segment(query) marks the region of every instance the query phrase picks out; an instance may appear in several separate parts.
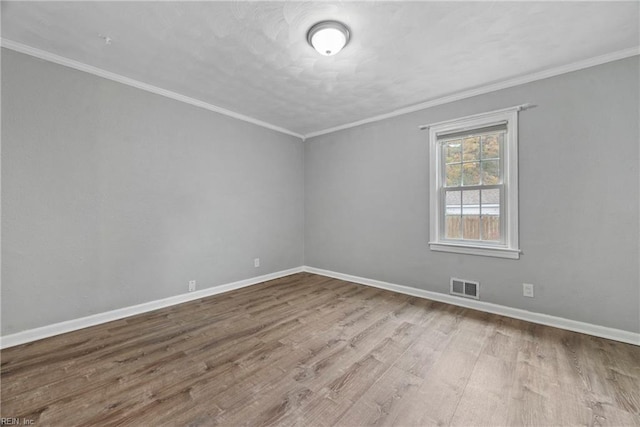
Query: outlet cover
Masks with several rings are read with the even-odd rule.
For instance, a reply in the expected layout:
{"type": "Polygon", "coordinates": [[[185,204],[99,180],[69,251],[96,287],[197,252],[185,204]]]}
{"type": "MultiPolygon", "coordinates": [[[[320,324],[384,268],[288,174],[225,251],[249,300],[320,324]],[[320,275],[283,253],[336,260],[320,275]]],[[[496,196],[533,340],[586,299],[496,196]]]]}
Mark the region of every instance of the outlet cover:
{"type": "Polygon", "coordinates": [[[533,298],[534,296],[534,285],[532,284],[523,283],[523,296],[533,298]]]}
{"type": "Polygon", "coordinates": [[[255,258],[254,261],[254,266],[255,268],[260,267],[260,258],[255,258]]]}
{"type": "Polygon", "coordinates": [[[190,280],[189,282],[189,286],[188,288],[189,292],[192,292],[196,290],[196,280],[190,280]]]}

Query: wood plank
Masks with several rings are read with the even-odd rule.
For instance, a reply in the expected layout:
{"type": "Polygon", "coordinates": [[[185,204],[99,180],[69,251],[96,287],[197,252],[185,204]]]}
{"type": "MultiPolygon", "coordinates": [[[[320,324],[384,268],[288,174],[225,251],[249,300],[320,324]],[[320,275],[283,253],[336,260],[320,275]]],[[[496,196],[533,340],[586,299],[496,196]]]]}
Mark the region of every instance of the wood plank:
{"type": "Polygon", "coordinates": [[[353,426],[358,425],[387,425],[397,423],[404,424],[404,417],[406,413],[412,411],[411,403],[416,399],[420,399],[419,389],[424,379],[407,373],[395,367],[391,367],[374,383],[338,421],[339,425],[353,426]]]}
{"type": "Polygon", "coordinates": [[[624,344],[407,296],[307,273],[303,273],[0,351],[1,417],[25,417],[40,425],[278,425],[282,426],[385,425],[640,425],[640,347],[624,344]]]}

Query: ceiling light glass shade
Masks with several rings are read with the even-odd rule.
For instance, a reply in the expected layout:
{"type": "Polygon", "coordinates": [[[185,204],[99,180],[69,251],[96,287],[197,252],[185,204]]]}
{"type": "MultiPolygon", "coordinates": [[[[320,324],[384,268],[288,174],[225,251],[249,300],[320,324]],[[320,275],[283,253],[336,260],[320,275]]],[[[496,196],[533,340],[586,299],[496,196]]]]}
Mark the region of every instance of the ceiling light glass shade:
{"type": "Polygon", "coordinates": [[[331,56],[340,52],[349,41],[350,35],[348,28],[343,24],[337,21],[322,21],[311,27],[307,35],[307,40],[312,47],[321,54],[325,56],[331,56]]]}

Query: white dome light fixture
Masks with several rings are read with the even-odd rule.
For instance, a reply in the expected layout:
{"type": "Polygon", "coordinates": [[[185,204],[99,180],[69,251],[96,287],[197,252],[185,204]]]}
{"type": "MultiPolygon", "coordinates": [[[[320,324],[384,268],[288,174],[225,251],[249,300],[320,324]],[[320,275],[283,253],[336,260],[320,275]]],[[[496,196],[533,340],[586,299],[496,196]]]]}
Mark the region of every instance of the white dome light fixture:
{"type": "Polygon", "coordinates": [[[349,29],[343,23],[336,21],[321,21],[312,26],[307,33],[307,41],[316,51],[325,56],[331,56],[336,54],[342,50],[349,41],[350,37],[349,29]]]}

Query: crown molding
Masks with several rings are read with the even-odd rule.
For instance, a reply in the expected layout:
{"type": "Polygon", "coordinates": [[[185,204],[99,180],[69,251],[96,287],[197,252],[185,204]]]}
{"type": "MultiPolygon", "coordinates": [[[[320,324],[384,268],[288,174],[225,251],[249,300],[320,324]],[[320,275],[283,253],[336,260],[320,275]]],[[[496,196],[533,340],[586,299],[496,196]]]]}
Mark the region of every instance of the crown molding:
{"type": "Polygon", "coordinates": [[[265,128],[285,134],[293,136],[304,140],[304,136],[279,126],[242,114],[196,99],[146,83],[102,69],[77,61],[17,42],[4,38],[0,39],[0,45],[5,48],[51,62],[98,76],[175,100],[243,121],[265,128]]]}
{"type": "Polygon", "coordinates": [[[304,135],[305,140],[314,137],[362,125],[379,121],[436,106],[520,85],[599,65],[634,56],[640,55],[640,46],[637,46],[565,65],[502,81],[459,92],[449,95],[396,110],[357,121],[309,133],[304,135]]]}
{"type": "Polygon", "coordinates": [[[130,86],[195,106],[282,133],[299,138],[303,141],[318,136],[418,111],[432,107],[536,81],[630,57],[640,55],[640,46],[622,50],[561,66],[467,90],[456,93],[360,120],[329,128],[304,134],[300,134],[278,126],[193,98],[136,80],[39,49],[9,39],[1,38],[0,43],[2,47],[65,66],[92,74],[130,86]]]}

